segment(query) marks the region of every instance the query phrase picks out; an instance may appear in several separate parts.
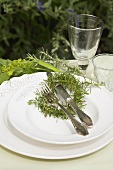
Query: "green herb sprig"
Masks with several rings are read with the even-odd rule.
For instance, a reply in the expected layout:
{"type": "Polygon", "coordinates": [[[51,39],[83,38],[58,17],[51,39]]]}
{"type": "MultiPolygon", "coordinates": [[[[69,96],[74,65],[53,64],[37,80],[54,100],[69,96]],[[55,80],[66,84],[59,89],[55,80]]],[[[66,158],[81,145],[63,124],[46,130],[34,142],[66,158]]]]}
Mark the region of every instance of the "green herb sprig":
{"type": "MultiPolygon", "coordinates": [[[[54,87],[59,84],[61,84],[69,91],[71,96],[75,102],[78,106],[78,107],[82,108],[86,105],[85,100],[85,95],[88,95],[90,92],[89,88],[92,86],[97,85],[92,81],[88,81],[84,76],[84,81],[82,81],[77,77],[75,75],[76,72],[75,69],[73,73],[67,72],[69,71],[61,72],[55,72],[54,74],[50,74],[47,79],[43,81],[49,86],[53,93],[55,93],[55,89],[54,87]]],[[[29,101],[28,103],[29,105],[33,104],[40,109],[42,113],[43,113],[45,117],[48,116],[52,116],[56,118],[67,119],[67,118],[63,111],[56,105],[52,105],[49,103],[48,102],[44,95],[42,95],[38,90],[35,94],[35,99],[29,101]]],[[[71,109],[68,104],[65,104],[64,107],[74,116],[76,116],[74,112],[71,109]]],[[[77,72],[78,74],[78,71],[77,72]]]]}
{"type": "Polygon", "coordinates": [[[59,69],[53,65],[53,64],[37,58],[33,55],[28,54],[27,58],[25,59],[12,60],[8,60],[0,59],[0,84],[7,80],[8,80],[13,77],[18,77],[24,74],[29,74],[37,72],[46,72],[46,71],[50,72],[48,71],[57,72],[55,71],[59,72],[59,69]]]}

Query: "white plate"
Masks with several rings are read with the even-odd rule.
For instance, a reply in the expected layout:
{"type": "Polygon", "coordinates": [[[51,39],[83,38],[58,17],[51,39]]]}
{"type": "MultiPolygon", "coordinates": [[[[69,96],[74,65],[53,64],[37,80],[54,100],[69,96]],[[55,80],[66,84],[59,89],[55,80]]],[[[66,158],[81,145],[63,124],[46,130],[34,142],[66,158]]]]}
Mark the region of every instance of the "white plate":
{"type": "Polygon", "coordinates": [[[13,128],[9,125],[9,128],[7,125],[7,106],[8,102],[11,98],[14,93],[27,84],[36,80],[39,74],[41,75],[41,72],[37,74],[27,75],[25,75],[19,78],[14,78],[9,82],[10,81],[3,83],[0,87],[0,136],[0,144],[4,147],[10,150],[20,154],[32,157],[46,159],[63,159],[74,158],[86,155],[94,152],[102,148],[111,142],[113,138],[113,128],[110,129],[107,133],[95,140],[79,144],[69,145],[57,145],[49,144],[33,140],[30,139],[19,133],[13,128]]]}
{"type": "Polygon", "coordinates": [[[103,88],[92,88],[91,94],[86,96],[86,103],[85,112],[92,118],[93,122],[93,128],[89,128],[89,135],[85,136],[82,136],[76,133],[75,130],[69,120],[67,120],[55,119],[51,117],[47,117],[45,118],[41,112],[34,106],[29,106],[27,103],[29,100],[34,98],[36,89],[40,90],[42,88],[41,87],[40,83],[44,81],[42,80],[47,78],[45,73],[41,74],[42,75],[38,74],[37,79],[32,83],[24,87],[18,92],[14,94],[8,105],[8,118],[13,127],[20,132],[25,135],[33,139],[44,142],[56,144],[75,144],[84,142],[89,141],[95,139],[100,136],[107,132],[113,125],[113,112],[112,114],[113,106],[113,100],[109,94],[108,91],[103,88]]]}

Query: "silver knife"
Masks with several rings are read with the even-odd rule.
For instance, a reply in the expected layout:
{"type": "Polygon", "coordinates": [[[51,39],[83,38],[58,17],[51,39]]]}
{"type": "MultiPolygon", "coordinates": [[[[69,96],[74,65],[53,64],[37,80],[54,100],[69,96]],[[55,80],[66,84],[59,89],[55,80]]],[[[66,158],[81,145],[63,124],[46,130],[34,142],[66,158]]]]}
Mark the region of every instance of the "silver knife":
{"type": "Polygon", "coordinates": [[[80,109],[79,108],[75,103],[71,97],[61,84],[60,84],[56,86],[55,89],[58,94],[71,106],[73,110],[78,116],[81,121],[86,125],[90,127],[92,127],[93,123],[92,124],[92,119],[85,113],[80,109]]]}

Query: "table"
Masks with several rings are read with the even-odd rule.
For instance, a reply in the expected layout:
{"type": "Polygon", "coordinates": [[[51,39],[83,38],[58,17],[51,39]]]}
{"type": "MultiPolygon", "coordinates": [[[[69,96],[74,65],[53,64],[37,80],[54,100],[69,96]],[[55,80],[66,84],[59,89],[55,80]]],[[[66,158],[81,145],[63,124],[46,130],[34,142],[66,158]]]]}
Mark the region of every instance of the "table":
{"type": "Polygon", "coordinates": [[[55,161],[47,160],[35,159],[31,158],[16,154],[8,150],[1,147],[0,148],[0,169],[3,170],[26,170],[49,170],[70,170],[76,170],[74,169],[81,170],[103,170],[113,170],[113,143],[112,141],[109,145],[98,151],[92,154],[82,157],[74,159],[66,160],[55,161]]]}
{"type": "MultiPolygon", "coordinates": [[[[63,160],[47,160],[32,158],[25,156],[20,155],[6,149],[1,146],[0,147],[0,170],[26,170],[24,169],[29,170],[54,170],[76,170],[74,169],[81,170],[87,170],[91,169],[92,170],[113,170],[113,140],[110,144],[98,151],[88,155],[81,157],[73,159],[63,160]]],[[[90,72],[92,68],[91,64],[90,67],[88,71],[90,72]]],[[[74,65],[73,61],[72,62],[74,65]]]]}

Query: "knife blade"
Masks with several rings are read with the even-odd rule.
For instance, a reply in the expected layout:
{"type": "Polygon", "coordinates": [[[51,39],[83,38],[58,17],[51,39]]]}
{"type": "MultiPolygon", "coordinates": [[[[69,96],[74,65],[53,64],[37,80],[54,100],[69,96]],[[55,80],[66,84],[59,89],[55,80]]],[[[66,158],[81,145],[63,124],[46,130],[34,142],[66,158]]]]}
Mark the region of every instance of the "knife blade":
{"type": "Polygon", "coordinates": [[[92,127],[93,123],[92,124],[92,119],[78,107],[71,97],[66,90],[61,84],[60,84],[56,86],[55,89],[58,94],[70,105],[73,110],[78,116],[81,121],[86,125],[89,127],[92,127]]]}

